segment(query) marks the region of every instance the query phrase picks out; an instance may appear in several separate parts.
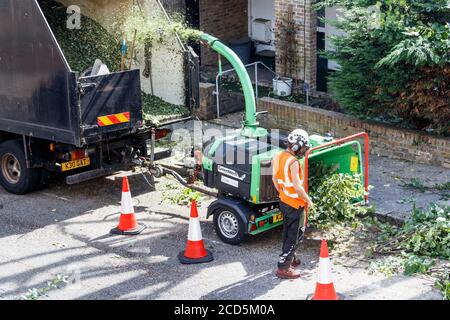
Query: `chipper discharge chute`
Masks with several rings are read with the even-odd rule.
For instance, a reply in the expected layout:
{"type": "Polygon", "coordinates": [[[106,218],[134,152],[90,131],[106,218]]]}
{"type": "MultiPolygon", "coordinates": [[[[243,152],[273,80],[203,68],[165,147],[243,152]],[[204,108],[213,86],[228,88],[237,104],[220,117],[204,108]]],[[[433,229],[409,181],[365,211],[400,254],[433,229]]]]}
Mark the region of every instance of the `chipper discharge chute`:
{"type": "MultiPolygon", "coordinates": [[[[245,120],[242,129],[233,135],[215,139],[205,147],[202,157],[202,162],[204,177],[204,184],[208,187],[218,189],[219,198],[208,207],[208,217],[213,215],[215,228],[220,238],[225,242],[231,244],[240,244],[247,236],[258,234],[278,226],[282,224],[283,216],[278,209],[278,194],[272,182],[272,158],[285,148],[283,137],[275,130],[267,130],[258,126],[255,98],[252,83],[244,65],[235,53],[217,39],[207,34],[202,34],[202,42],[216,51],[230,62],[236,71],[243,87],[245,99],[245,120]]],[[[308,178],[309,168],[316,162],[334,166],[338,173],[359,174],[368,192],[368,134],[360,133],[346,138],[337,140],[332,138],[315,135],[310,137],[313,146],[303,159],[299,159],[305,174],[305,189],[308,190],[308,178]],[[362,148],[359,138],[364,138],[365,158],[363,163],[362,148]]],[[[368,202],[367,196],[363,199],[353,199],[357,202],[368,202]]]]}

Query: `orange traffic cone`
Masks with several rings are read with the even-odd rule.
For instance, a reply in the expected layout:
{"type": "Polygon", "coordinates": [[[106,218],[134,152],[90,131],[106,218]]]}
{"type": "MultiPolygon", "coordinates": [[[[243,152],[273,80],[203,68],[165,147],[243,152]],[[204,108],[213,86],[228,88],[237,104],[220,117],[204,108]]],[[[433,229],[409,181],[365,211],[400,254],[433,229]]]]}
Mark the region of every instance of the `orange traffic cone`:
{"type": "Polygon", "coordinates": [[[180,252],[178,256],[179,259],[182,264],[194,264],[205,263],[213,261],[213,256],[211,252],[205,249],[204,243],[202,237],[201,228],[198,213],[197,205],[196,201],[192,201],[191,206],[190,220],[188,238],[186,249],[184,252],[180,252]]]}
{"type": "Polygon", "coordinates": [[[123,181],[122,190],[121,213],[119,225],[115,228],[111,230],[111,234],[120,235],[137,235],[141,233],[147,227],[143,224],[138,224],[136,219],[133,205],[132,198],[129,186],[128,178],[124,176],[123,181]]]}
{"type": "Polygon", "coordinates": [[[331,274],[331,263],[328,250],[327,241],[323,238],[321,246],[319,262],[319,272],[318,279],[315,292],[313,296],[308,296],[307,300],[344,300],[345,296],[336,292],[332,279],[331,274]]]}

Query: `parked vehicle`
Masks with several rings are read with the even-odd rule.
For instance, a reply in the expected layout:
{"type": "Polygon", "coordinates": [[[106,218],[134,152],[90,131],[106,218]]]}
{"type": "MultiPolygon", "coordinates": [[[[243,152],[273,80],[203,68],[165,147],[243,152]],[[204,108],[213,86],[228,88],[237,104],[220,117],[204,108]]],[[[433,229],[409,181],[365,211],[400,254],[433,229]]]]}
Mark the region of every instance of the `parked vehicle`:
{"type": "MultiPolygon", "coordinates": [[[[71,69],[36,0],[5,0],[0,3],[0,183],[7,191],[17,194],[25,194],[46,183],[49,172],[65,174],[67,183],[73,184],[110,174],[128,168],[137,157],[150,155],[148,146],[153,134],[153,141],[165,135],[167,130],[159,131],[144,125],[141,102],[141,90],[139,70],[135,70],[97,75],[82,76],[71,69]]],[[[156,160],[164,155],[151,155],[156,160]]]]}

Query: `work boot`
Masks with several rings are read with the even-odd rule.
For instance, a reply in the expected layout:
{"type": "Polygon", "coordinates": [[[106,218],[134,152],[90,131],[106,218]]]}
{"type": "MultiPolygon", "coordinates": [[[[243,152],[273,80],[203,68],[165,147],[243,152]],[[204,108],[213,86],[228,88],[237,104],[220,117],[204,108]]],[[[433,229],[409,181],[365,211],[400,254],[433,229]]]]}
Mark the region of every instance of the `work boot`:
{"type": "Polygon", "coordinates": [[[290,280],[299,278],[301,274],[297,271],[291,267],[288,269],[278,269],[276,273],[276,276],[281,279],[290,279],[290,280]]]}
{"type": "Polygon", "coordinates": [[[301,261],[295,254],[293,261],[292,260],[291,266],[292,268],[296,268],[300,266],[301,265],[301,261]]]}

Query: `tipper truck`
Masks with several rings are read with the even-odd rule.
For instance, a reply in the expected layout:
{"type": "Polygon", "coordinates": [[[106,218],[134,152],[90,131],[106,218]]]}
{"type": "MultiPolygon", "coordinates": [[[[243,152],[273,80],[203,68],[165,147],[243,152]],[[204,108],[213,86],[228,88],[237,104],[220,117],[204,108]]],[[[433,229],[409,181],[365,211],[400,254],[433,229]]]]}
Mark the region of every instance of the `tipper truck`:
{"type": "MultiPolygon", "coordinates": [[[[149,141],[153,141],[166,132],[147,127],[143,120],[139,69],[121,72],[84,75],[82,70],[73,71],[68,63],[37,1],[33,0],[1,0],[0,5],[0,183],[7,191],[17,194],[24,194],[33,190],[45,183],[49,172],[57,172],[65,174],[67,184],[73,184],[110,174],[128,167],[137,157],[148,156],[149,141]]],[[[155,160],[164,155],[152,155],[155,160]]]]}

